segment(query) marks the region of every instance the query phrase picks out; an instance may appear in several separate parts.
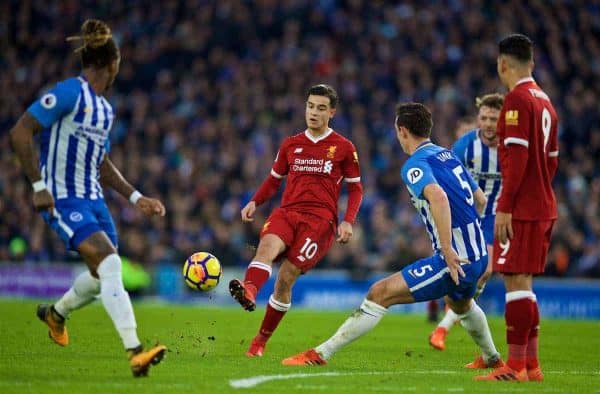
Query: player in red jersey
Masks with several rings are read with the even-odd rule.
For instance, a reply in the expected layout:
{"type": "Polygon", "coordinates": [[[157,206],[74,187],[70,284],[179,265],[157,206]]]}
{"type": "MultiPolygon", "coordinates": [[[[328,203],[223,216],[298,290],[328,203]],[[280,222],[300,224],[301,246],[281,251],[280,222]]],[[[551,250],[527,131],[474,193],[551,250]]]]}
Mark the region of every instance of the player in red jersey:
{"type": "Polygon", "coordinates": [[[507,365],[483,376],[477,376],[476,380],[544,380],[538,359],[539,309],[532,288],[533,276],[543,273],[553,225],[557,217],[557,205],[551,183],[558,166],[557,115],[550,100],[532,78],[533,62],[533,42],[522,34],[513,34],[503,39],[499,44],[498,73],[502,82],[510,91],[505,98],[497,129],[499,140],[498,152],[503,185],[497,208],[494,232],[495,236],[493,270],[503,275],[506,291],[505,319],[507,327],[508,357],[507,365]]]}
{"type": "Polygon", "coordinates": [[[281,257],[282,261],[275,284],[274,292],[270,297],[259,332],[252,342],[246,356],[251,357],[262,356],[266,343],[291,305],[291,289],[299,275],[311,270],[331,247],[337,230],[337,242],[346,243],[352,235],[352,227],[362,199],[362,190],[357,152],[351,141],[329,128],[329,121],[336,113],[337,94],[331,86],[321,84],[309,88],[305,112],[307,129],[301,133],[285,139],[281,145],[270,174],[247,205],[240,211],[243,222],[251,222],[257,206],[270,199],[277,191],[283,178],[288,176],[280,207],[273,210],[262,229],[256,254],[246,271],[244,282],[234,278],[229,285],[231,296],[247,310],[252,312],[256,306],[256,296],[271,274],[273,261],[281,257]],[[337,204],[343,180],[347,183],[349,196],[345,218],[337,225],[338,208],[337,204]]]}

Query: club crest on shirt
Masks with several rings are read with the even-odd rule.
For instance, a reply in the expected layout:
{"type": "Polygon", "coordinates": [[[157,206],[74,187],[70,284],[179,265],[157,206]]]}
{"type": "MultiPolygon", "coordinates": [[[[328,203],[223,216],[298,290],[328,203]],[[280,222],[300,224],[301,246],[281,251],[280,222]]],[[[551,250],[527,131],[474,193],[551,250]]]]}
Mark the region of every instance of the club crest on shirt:
{"type": "Polygon", "coordinates": [[[419,168],[410,168],[407,173],[409,182],[413,184],[417,183],[423,176],[423,171],[419,168]]]}
{"type": "Polygon", "coordinates": [[[270,221],[266,221],[268,222],[265,222],[262,228],[261,232],[263,232],[267,230],[270,225],[270,221]]]}
{"type": "Polygon", "coordinates": [[[48,93],[43,96],[40,100],[40,102],[43,108],[47,109],[51,109],[55,107],[57,102],[57,96],[51,93],[48,93]]]}
{"type": "Polygon", "coordinates": [[[519,115],[518,110],[507,110],[505,114],[505,121],[506,125],[510,125],[514,126],[518,125],[518,117],[519,115]]]}
{"type": "Polygon", "coordinates": [[[330,146],[327,150],[327,157],[328,159],[332,159],[334,158],[337,147],[335,146],[330,146]]]}
{"type": "Polygon", "coordinates": [[[357,163],[358,163],[358,156],[356,151],[354,151],[353,154],[354,162],[357,163]]]}
{"type": "Polygon", "coordinates": [[[83,218],[82,214],[80,212],[74,211],[70,213],[69,218],[72,222],[78,222],[82,220],[83,218]]]}

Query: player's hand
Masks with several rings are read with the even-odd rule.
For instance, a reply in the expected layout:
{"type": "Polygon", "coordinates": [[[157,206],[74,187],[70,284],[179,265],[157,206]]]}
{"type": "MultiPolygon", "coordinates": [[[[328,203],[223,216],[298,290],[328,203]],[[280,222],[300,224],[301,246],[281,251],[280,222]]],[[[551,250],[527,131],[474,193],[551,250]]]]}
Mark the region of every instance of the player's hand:
{"type": "Polygon", "coordinates": [[[342,221],[338,227],[337,231],[338,233],[337,242],[344,243],[342,244],[347,243],[352,236],[353,234],[353,230],[352,226],[353,225],[348,222],[344,221],[342,221]]]}
{"type": "Polygon", "coordinates": [[[505,244],[508,240],[513,238],[514,235],[512,225],[512,213],[498,212],[497,211],[496,215],[494,227],[494,236],[501,244],[505,244]]]}
{"type": "Polygon", "coordinates": [[[460,258],[452,247],[442,250],[443,257],[449,269],[450,276],[456,285],[459,285],[459,275],[464,278],[466,276],[463,269],[462,270],[461,264],[470,263],[470,260],[460,258]]]}
{"type": "Polygon", "coordinates": [[[37,211],[47,211],[51,214],[55,205],[54,200],[51,194],[48,189],[44,189],[40,191],[33,194],[33,202],[34,206],[37,211]]]}
{"type": "Polygon", "coordinates": [[[164,216],[166,212],[166,210],[162,202],[157,199],[141,196],[138,200],[136,204],[136,208],[143,212],[147,216],[151,216],[155,215],[164,216]]]}
{"type": "Polygon", "coordinates": [[[249,201],[246,205],[241,211],[241,217],[243,222],[250,222],[254,221],[254,214],[256,210],[256,203],[253,201],[249,201]]]}

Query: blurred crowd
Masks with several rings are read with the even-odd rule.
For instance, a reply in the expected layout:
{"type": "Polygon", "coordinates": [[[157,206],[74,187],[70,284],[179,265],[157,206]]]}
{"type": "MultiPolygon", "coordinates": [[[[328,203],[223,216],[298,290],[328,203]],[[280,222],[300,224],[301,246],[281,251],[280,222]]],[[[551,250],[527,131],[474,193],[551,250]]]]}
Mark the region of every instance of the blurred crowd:
{"type": "Polygon", "coordinates": [[[548,273],[559,276],[600,276],[600,1],[487,1],[465,0],[388,2],[373,0],[201,0],[173,1],[11,0],[0,3],[0,148],[0,261],[29,260],[38,261],[75,259],[32,209],[31,190],[8,143],[8,130],[33,100],[60,80],[76,75],[80,67],[64,37],[77,33],[85,18],[102,18],[111,26],[122,53],[121,71],[109,96],[118,116],[112,131],[112,159],[129,181],[147,195],[162,198],[168,210],[166,218],[148,220],[140,216],[128,201],[112,192],[105,192],[118,229],[120,253],[147,264],[183,261],[187,255],[200,250],[214,252],[224,265],[244,267],[253,255],[261,225],[278,198],[260,207],[257,219],[252,225],[241,224],[239,211],[267,175],[282,139],[305,129],[304,108],[307,88],[316,83],[329,83],[339,91],[340,103],[332,127],[351,139],[358,149],[365,195],[351,243],[334,247],[320,267],[349,269],[358,277],[372,271],[395,270],[431,252],[431,245],[400,178],[400,167],[407,158],[396,143],[393,128],[395,103],[402,101],[422,101],[432,108],[434,120],[434,142],[449,147],[475,116],[474,98],[487,92],[505,92],[496,75],[497,40],[513,31],[528,34],[536,42],[534,77],[555,103],[560,119],[560,167],[554,184],[560,207],[549,258],[548,273]]]}

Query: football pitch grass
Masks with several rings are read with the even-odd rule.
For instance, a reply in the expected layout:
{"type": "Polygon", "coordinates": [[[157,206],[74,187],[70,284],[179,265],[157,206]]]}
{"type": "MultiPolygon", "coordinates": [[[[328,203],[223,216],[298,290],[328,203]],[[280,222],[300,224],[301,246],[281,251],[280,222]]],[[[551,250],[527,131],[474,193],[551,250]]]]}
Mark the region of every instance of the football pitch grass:
{"type": "MultiPolygon", "coordinates": [[[[244,354],[263,317],[264,307],[250,314],[235,307],[186,306],[145,303],[135,304],[140,338],[147,347],[159,341],[170,349],[160,366],[151,368],[149,378],[133,379],[117,333],[99,302],[74,313],[68,323],[70,346],[61,348],[50,341],[45,326],[35,318],[36,301],[0,300],[0,393],[161,393],[428,393],[600,393],[600,321],[543,320],[541,331],[541,359],[546,378],[543,383],[473,382],[472,377],[479,373],[464,369],[463,365],[473,359],[477,349],[462,327],[456,326],[449,334],[446,351],[440,352],[429,347],[427,337],[433,326],[421,315],[388,314],[375,330],[340,352],[324,367],[287,367],[280,364],[282,359],[316,345],[333,333],[351,311],[333,312],[292,309],[274,335],[263,358],[247,359],[244,354]]],[[[489,321],[495,341],[502,355],[506,355],[503,318],[493,316],[489,321]]]]}

